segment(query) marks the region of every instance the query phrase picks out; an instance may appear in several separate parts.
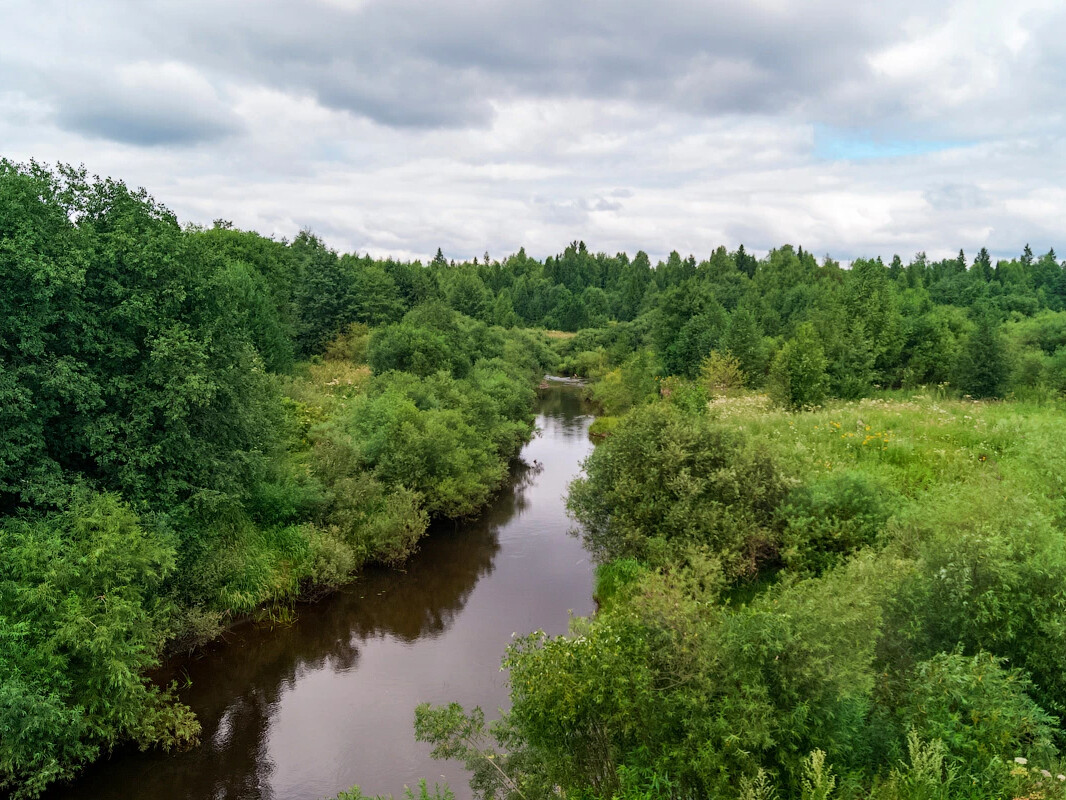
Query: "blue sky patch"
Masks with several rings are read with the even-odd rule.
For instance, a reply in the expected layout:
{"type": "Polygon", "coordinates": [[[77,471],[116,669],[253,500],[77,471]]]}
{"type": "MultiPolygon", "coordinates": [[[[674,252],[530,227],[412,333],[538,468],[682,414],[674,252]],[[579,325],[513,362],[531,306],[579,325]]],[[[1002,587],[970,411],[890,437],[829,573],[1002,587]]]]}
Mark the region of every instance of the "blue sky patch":
{"type": "Polygon", "coordinates": [[[973,143],[968,141],[885,138],[866,132],[857,131],[853,132],[816,125],[814,131],[814,155],[819,158],[830,160],[863,160],[893,158],[920,155],[968,146],[973,143]]]}

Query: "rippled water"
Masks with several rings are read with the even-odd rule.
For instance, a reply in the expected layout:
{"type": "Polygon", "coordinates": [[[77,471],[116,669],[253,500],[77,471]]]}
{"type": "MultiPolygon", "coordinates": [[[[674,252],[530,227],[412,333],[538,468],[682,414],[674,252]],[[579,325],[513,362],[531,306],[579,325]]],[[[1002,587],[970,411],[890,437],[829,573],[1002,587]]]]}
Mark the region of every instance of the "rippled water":
{"type": "Polygon", "coordinates": [[[299,607],[297,623],[271,630],[249,625],[229,633],[225,640],[193,658],[167,666],[174,676],[191,682],[181,693],[203,724],[203,744],[193,751],[173,755],[120,752],[92,768],[73,786],[49,794],[50,800],[187,800],[193,798],[319,800],[358,783],[367,794],[401,793],[404,785],[447,780],[459,798],[470,797],[461,765],[433,761],[413,736],[413,708],[421,701],[480,704],[488,714],[507,703],[506,678],[498,663],[513,634],[542,629],[552,633],[566,632],[569,614],[591,614],[592,567],[578,540],[571,536],[563,502],[567,485],[592,447],[586,432],[592,419],[576,388],[559,385],[542,392],[537,423],[542,432],[523,449],[512,483],[477,521],[437,526],[403,570],[376,570],[321,603],[299,607]]]}

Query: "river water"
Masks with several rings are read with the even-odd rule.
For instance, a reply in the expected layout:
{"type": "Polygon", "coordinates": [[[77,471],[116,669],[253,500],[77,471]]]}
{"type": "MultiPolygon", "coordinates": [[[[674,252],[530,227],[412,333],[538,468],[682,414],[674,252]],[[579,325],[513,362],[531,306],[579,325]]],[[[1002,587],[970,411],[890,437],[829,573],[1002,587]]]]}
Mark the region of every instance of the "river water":
{"type": "Polygon", "coordinates": [[[180,697],[195,710],[203,726],[202,746],[179,754],[120,752],[89,769],[73,786],[49,794],[49,800],[238,800],[319,800],[357,783],[366,794],[399,793],[422,778],[449,784],[460,800],[471,796],[462,765],[431,760],[428,746],[414,741],[413,708],[422,701],[481,705],[490,719],[507,703],[506,677],[498,664],[513,635],[541,629],[553,634],[566,632],[569,616],[592,613],[592,566],[579,541],[570,535],[564,503],[566,488],[592,447],[586,432],[592,418],[576,387],[558,385],[540,392],[537,425],[542,432],[523,449],[511,482],[478,520],[436,526],[402,570],[375,570],[318,604],[299,606],[296,624],[268,629],[247,624],[203,652],[168,667],[183,684],[180,697]]]}

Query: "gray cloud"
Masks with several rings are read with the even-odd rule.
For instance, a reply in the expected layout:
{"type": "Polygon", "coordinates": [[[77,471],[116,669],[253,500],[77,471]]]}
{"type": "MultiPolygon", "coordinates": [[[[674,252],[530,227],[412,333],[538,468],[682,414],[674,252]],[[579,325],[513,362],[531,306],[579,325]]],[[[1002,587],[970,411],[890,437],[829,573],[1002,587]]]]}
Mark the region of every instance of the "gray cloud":
{"type": "Polygon", "coordinates": [[[6,156],[71,161],[145,185],[192,222],[231,217],[240,225],[287,237],[309,224],[338,246],[401,255],[504,253],[522,246],[542,256],[582,237],[595,249],[708,254],[717,244],[760,250],[788,241],[838,257],[988,246],[995,252],[1052,243],[1066,210],[1066,158],[1059,98],[1066,62],[1058,43],[1066,33],[1066,10],[1040,0],[1008,4],[904,0],[879,4],[826,0],[616,2],[545,0],[362,0],[182,2],[11,0],[0,33],[0,137],[6,156]],[[819,130],[840,134],[830,157],[818,149],[819,130]]]}
{"type": "Polygon", "coordinates": [[[226,115],[206,113],[200,108],[179,103],[173,103],[161,98],[143,98],[125,95],[103,98],[72,99],[63,103],[57,113],[57,122],[65,129],[91,136],[129,144],[148,146],[173,145],[189,145],[208,142],[236,133],[238,125],[226,115]]]}
{"type": "Polygon", "coordinates": [[[989,206],[991,201],[988,195],[977,186],[973,184],[948,183],[931,187],[925,191],[924,196],[927,201],[934,209],[955,211],[977,209],[989,206]]]}
{"type": "Polygon", "coordinates": [[[95,6],[113,9],[112,18],[125,24],[102,30],[82,47],[89,53],[176,59],[208,67],[212,72],[315,96],[321,103],[391,125],[462,127],[487,124],[497,98],[566,96],[634,101],[699,115],[783,111],[824,99],[870,71],[865,59],[870,48],[903,37],[900,20],[920,3],[904,0],[890,7],[822,0],[800,4],[711,2],[672,0],[621,4],[608,0],[479,0],[474,2],[426,3],[415,0],[356,3],[350,11],[328,3],[253,2],[163,4],[147,15],[143,4],[115,0],[95,6]]]}

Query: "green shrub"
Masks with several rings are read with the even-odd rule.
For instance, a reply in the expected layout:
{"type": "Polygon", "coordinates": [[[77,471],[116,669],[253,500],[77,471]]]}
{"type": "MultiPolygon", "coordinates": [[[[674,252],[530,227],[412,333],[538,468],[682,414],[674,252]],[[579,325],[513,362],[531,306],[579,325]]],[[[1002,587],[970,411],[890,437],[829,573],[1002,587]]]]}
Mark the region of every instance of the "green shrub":
{"type": "Polygon", "coordinates": [[[620,423],[621,418],[612,416],[598,416],[591,424],[588,431],[589,435],[602,438],[611,435],[620,423]]]}
{"type": "Polygon", "coordinates": [[[702,362],[700,369],[700,379],[709,397],[724,396],[744,388],[747,382],[746,376],[741,368],[741,362],[735,357],[712,351],[708,357],[702,362]]]}
{"type": "Polygon", "coordinates": [[[793,490],[781,508],[780,515],[785,525],[782,538],[783,558],[790,568],[818,573],[833,566],[843,558],[874,542],[892,513],[894,497],[878,482],[861,472],[832,472],[825,477],[793,490]]]}
{"type": "Polygon", "coordinates": [[[1028,496],[1007,492],[995,480],[983,480],[963,493],[941,494],[918,510],[902,515],[893,526],[918,552],[917,568],[909,574],[888,606],[892,621],[882,646],[889,663],[897,663],[903,653],[922,660],[941,652],[953,652],[957,646],[970,656],[985,650],[1008,660],[1012,666],[1024,670],[1033,681],[1032,695],[1038,704],[1056,715],[1066,713],[1066,678],[1061,668],[1061,654],[1066,651],[1066,543],[1060,531],[1028,496]]]}
{"type": "Polygon", "coordinates": [[[640,580],[647,571],[646,567],[636,560],[631,558],[623,558],[600,564],[596,566],[596,580],[593,596],[597,603],[602,607],[609,605],[616,595],[624,592],[631,586],[640,580]]]}
{"type": "Polygon", "coordinates": [[[733,575],[753,575],[761,562],[775,551],[774,515],[788,488],[785,476],[766,454],[748,446],[741,435],[711,422],[707,417],[686,415],[667,404],[657,404],[633,411],[587,459],[585,476],[572,483],[567,506],[583,526],[583,540],[600,562],[623,557],[648,559],[654,551],[649,537],[655,536],[674,549],[697,543],[719,554],[733,575]]]}
{"type": "MultiPolygon", "coordinates": [[[[447,785],[443,787],[436,783],[432,792],[428,788],[426,780],[422,779],[419,783],[419,789],[417,795],[410,787],[406,787],[402,796],[404,800],[455,800],[454,794],[447,785]]],[[[393,800],[393,795],[366,796],[358,786],[354,786],[349,789],[339,793],[333,800],[393,800]]]]}
{"type": "Polygon", "coordinates": [[[1007,778],[1007,768],[1014,758],[1020,756],[1047,762],[1057,754],[1055,744],[1056,722],[1026,694],[1033,685],[1018,669],[1005,669],[1000,660],[985,652],[968,657],[957,653],[940,653],[917,665],[901,694],[897,711],[903,729],[913,731],[925,741],[942,741],[950,768],[968,783],[986,784],[992,790],[1001,789],[1007,778]]]}
{"type": "Polygon", "coordinates": [[[179,746],[194,741],[200,728],[186,707],[174,703],[170,693],[151,684],[142,673],[157,664],[158,655],[169,632],[171,605],[161,594],[162,583],[175,566],[173,541],[158,532],[141,526],[138,516],[111,494],[81,498],[64,511],[50,515],[7,519],[0,527],[0,697],[0,789],[12,790],[16,797],[33,797],[52,781],[69,778],[79,766],[126,738],[143,745],[179,746]]]}

